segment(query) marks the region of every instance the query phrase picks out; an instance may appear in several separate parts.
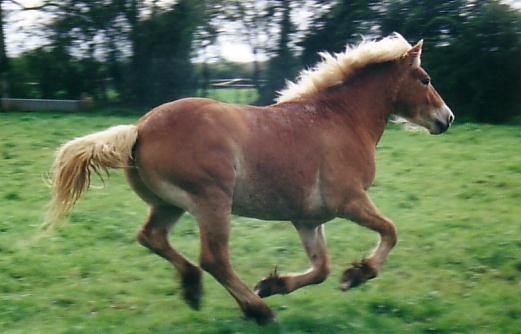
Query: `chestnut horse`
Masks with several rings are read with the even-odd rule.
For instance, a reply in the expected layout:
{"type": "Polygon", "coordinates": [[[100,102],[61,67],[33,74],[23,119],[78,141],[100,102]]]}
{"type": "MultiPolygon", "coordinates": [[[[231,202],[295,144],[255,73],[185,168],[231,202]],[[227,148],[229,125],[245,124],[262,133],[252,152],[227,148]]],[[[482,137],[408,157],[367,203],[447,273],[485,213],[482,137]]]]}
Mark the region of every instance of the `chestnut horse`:
{"type": "Polygon", "coordinates": [[[89,185],[91,173],[106,172],[108,168],[123,168],[131,187],[150,207],[149,217],[136,238],[140,243],[170,262],[178,271],[185,301],[194,308],[198,308],[202,292],[202,267],[224,286],[235,299],[245,315],[262,324],[274,320],[274,312],[260,299],[275,294],[286,294],[304,286],[324,282],[330,271],[323,224],[336,216],[349,219],[378,233],[381,239],[371,254],[345,271],[341,279],[341,289],[346,290],[375,277],[380,270],[388,253],[398,240],[395,225],[380,213],[368,196],[367,191],[375,176],[375,148],[391,115],[396,115],[426,128],[434,135],[445,132],[455,117],[430,83],[430,78],[420,65],[422,41],[413,46],[397,33],[378,41],[366,41],[339,54],[321,54],[323,61],[313,68],[302,73],[297,83],[289,83],[275,104],[263,107],[229,104],[202,98],[188,98],[161,105],[145,115],[134,125],[122,125],[73,140],[59,148],[53,170],[53,194],[49,224],[54,225],[63,217],[89,185]],[[228,246],[231,214],[270,220],[289,220],[296,228],[312,266],[305,272],[293,274],[272,274],[259,281],[253,291],[240,280],[230,265],[228,246]],[[185,211],[192,214],[199,224],[201,248],[199,267],[171,246],[168,239],[169,231],[185,211]]]}

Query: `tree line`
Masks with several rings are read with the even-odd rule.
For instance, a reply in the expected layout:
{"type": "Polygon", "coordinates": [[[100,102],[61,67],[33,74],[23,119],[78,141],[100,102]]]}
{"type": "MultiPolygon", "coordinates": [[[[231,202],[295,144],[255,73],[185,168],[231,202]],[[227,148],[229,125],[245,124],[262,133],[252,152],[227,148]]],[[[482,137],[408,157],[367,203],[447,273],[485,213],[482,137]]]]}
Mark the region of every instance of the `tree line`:
{"type": "Polygon", "coordinates": [[[35,98],[77,98],[88,95],[100,104],[113,103],[129,106],[149,107],[164,102],[191,95],[204,95],[212,78],[245,76],[251,79],[259,94],[258,104],[270,103],[287,79],[293,80],[300,69],[310,66],[319,60],[317,53],[321,51],[341,52],[347,44],[359,43],[362,35],[372,39],[400,31],[411,43],[424,38],[423,63],[441,94],[456,113],[464,119],[488,122],[505,122],[521,118],[521,12],[507,3],[495,0],[304,0],[300,1],[282,0],[191,0],[165,1],[149,0],[43,0],[39,6],[27,7],[14,0],[0,0],[0,71],[4,96],[35,98]],[[42,11],[50,18],[34,28],[45,33],[45,44],[13,58],[7,58],[5,44],[5,19],[15,11],[42,11]],[[251,64],[231,64],[217,58],[211,51],[221,34],[230,34],[225,27],[234,27],[233,37],[251,48],[254,59],[251,64]],[[10,12],[3,9],[10,2],[10,12]]]}

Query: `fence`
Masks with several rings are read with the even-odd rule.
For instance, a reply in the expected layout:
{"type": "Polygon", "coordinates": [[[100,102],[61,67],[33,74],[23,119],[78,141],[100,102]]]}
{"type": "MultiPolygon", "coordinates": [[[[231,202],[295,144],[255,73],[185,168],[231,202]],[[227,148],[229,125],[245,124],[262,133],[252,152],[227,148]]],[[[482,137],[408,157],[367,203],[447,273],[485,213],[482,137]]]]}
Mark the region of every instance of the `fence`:
{"type": "Polygon", "coordinates": [[[74,112],[86,109],[91,105],[91,101],[87,99],[83,100],[61,100],[39,99],[28,99],[6,98],[1,98],[1,104],[2,110],[25,111],[63,111],[74,112]]]}
{"type": "MultiPolygon", "coordinates": [[[[246,78],[232,78],[228,79],[214,79],[209,81],[206,89],[200,89],[199,96],[201,95],[227,102],[242,103],[252,103],[256,101],[258,97],[258,93],[255,85],[252,79],[246,78]]],[[[0,98],[0,111],[57,111],[74,112],[87,110],[93,107],[93,102],[91,97],[86,97],[79,100],[36,99],[8,98],[0,98]]],[[[264,80],[259,80],[259,84],[264,84],[264,80]]]]}

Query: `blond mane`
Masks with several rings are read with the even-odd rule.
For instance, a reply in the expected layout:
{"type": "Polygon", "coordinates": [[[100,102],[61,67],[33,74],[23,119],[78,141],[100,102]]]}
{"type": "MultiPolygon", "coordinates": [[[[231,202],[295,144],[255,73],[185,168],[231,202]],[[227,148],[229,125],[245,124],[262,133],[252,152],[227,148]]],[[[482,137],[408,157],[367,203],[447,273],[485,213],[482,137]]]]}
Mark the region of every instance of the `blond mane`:
{"type": "Polygon", "coordinates": [[[286,88],[279,92],[278,103],[292,101],[309,96],[341,83],[351,76],[353,72],[370,64],[389,61],[397,59],[406,54],[408,50],[412,47],[400,34],[395,33],[387,37],[378,41],[365,40],[355,46],[351,46],[347,45],[345,52],[332,54],[325,52],[318,53],[323,60],[312,68],[301,72],[296,83],[288,81],[286,88]]]}

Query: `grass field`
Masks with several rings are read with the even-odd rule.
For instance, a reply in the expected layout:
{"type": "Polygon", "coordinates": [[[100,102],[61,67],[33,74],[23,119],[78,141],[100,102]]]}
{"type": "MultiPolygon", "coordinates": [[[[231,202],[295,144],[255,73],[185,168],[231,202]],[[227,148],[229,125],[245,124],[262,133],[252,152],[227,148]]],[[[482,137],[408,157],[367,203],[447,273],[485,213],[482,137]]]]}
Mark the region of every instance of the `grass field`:
{"type": "MultiPolygon", "coordinates": [[[[55,148],[66,140],[116,124],[131,123],[136,118],[99,114],[21,113],[0,113],[0,333],[398,333],[521,333],[521,127],[466,124],[457,125],[444,135],[438,136],[388,129],[379,144],[376,182],[370,193],[380,209],[398,225],[399,241],[378,278],[344,294],[337,289],[340,274],[351,262],[367,253],[378,238],[375,234],[347,221],[336,220],[325,225],[333,267],[332,276],[321,285],[304,288],[289,295],[269,297],[266,302],[277,312],[279,322],[260,328],[252,321],[243,320],[233,299],[208,274],[204,276],[205,294],[201,312],[192,311],[181,300],[172,268],[163,260],[138,245],[133,238],[146,215],[146,207],[128,187],[121,172],[114,172],[104,188],[99,181],[77,205],[68,222],[54,234],[45,238],[37,239],[49,194],[45,182],[55,148]]],[[[235,270],[251,287],[277,264],[280,271],[299,271],[307,268],[307,261],[296,234],[289,223],[262,221],[233,217],[231,251],[235,270]]],[[[172,234],[172,242],[193,260],[198,256],[198,230],[191,216],[185,215],[172,234]]]]}

